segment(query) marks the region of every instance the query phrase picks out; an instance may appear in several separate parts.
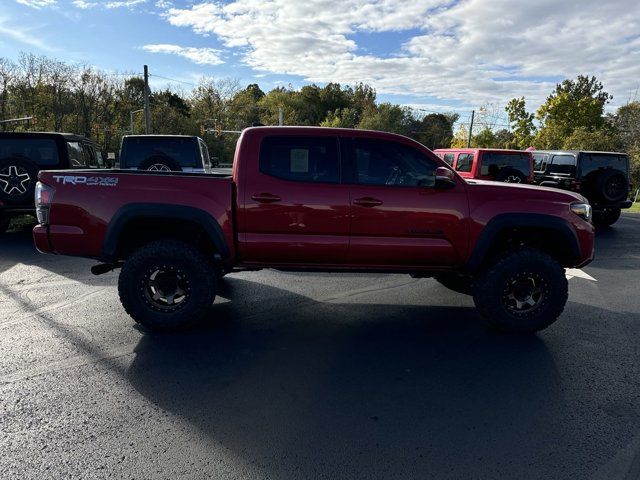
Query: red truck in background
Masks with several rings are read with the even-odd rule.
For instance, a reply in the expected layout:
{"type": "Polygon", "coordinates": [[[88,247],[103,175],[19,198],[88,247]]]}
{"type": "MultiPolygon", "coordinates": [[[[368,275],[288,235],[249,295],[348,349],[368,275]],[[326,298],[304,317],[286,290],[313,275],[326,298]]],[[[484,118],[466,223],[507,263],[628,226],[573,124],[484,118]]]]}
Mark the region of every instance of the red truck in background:
{"type": "Polygon", "coordinates": [[[565,306],[569,289],[563,267],[582,267],[591,261],[595,249],[590,204],[579,194],[541,187],[472,180],[465,181],[427,148],[406,137],[381,132],[311,127],[257,127],[244,130],[238,141],[232,175],[108,170],[40,171],[36,195],[39,224],[34,230],[35,245],[42,252],[95,258],[101,263],[91,269],[97,275],[121,266],[118,286],[121,303],[134,320],[156,330],[182,327],[202,319],[210,310],[222,274],[249,269],[307,270],[406,273],[435,279],[455,291],[472,295],[483,320],[496,329],[531,333],[554,323],[565,306]]]}
{"type": "Polygon", "coordinates": [[[447,149],[437,149],[433,152],[449,165],[462,177],[466,179],[474,178],[475,179],[497,181],[511,183],[525,183],[534,184],[534,160],[531,152],[525,151],[502,149],[472,148],[451,148],[447,149]]]}

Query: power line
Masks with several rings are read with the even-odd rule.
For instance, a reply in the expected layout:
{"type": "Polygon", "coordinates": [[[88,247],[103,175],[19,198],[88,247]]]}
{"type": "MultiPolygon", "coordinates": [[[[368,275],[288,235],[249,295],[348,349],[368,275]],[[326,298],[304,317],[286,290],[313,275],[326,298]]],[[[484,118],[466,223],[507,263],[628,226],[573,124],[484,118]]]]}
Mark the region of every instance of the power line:
{"type": "Polygon", "coordinates": [[[150,73],[149,76],[163,79],[192,86],[197,87],[198,85],[193,83],[181,80],[171,78],[155,74],[150,73]]]}

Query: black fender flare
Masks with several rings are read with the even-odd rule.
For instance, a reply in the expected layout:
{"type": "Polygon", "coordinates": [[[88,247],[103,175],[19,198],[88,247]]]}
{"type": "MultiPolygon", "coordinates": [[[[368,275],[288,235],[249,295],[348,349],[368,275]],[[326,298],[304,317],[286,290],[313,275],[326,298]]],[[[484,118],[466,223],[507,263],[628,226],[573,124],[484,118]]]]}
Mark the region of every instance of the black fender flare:
{"type": "Polygon", "coordinates": [[[519,228],[557,232],[559,239],[563,241],[569,255],[566,265],[574,265],[580,260],[580,244],[576,232],[567,220],[556,216],[543,214],[525,213],[504,213],[496,216],[489,221],[482,231],[474,247],[466,266],[466,270],[473,271],[479,269],[496,239],[500,233],[508,229],[519,228]]]}
{"type": "Polygon", "coordinates": [[[150,218],[182,220],[194,222],[203,228],[215,246],[222,259],[230,258],[230,250],[221,227],[217,221],[207,212],[199,208],[172,204],[150,203],[133,203],[122,207],[114,214],[107,228],[103,242],[102,251],[102,258],[108,261],[115,260],[118,245],[122,231],[128,223],[136,218],[150,218]]]}

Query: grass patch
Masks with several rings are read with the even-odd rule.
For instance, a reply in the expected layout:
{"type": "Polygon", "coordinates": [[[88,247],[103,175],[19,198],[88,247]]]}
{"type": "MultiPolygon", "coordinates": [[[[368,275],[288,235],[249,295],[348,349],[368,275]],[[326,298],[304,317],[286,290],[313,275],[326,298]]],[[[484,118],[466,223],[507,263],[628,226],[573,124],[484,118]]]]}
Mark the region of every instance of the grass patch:
{"type": "Polygon", "coordinates": [[[640,202],[637,202],[633,204],[630,209],[624,210],[622,211],[626,212],[631,213],[636,213],[640,214],[640,202]]]}

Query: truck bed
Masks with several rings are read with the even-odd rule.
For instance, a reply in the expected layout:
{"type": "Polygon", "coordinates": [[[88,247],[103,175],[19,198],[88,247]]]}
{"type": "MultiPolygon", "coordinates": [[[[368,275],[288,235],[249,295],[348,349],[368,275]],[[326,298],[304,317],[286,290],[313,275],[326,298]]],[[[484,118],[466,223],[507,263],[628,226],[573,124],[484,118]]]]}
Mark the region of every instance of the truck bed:
{"type": "Polygon", "coordinates": [[[216,220],[221,227],[229,246],[234,244],[232,220],[232,201],[233,181],[230,173],[217,171],[211,174],[125,170],[110,169],[106,170],[80,170],[40,171],[39,180],[55,189],[53,204],[50,211],[50,226],[40,227],[40,231],[34,231],[39,249],[59,254],[70,254],[96,258],[103,258],[103,242],[107,234],[107,228],[116,216],[123,215],[126,210],[138,209],[158,211],[182,206],[203,211],[216,220]]]}

